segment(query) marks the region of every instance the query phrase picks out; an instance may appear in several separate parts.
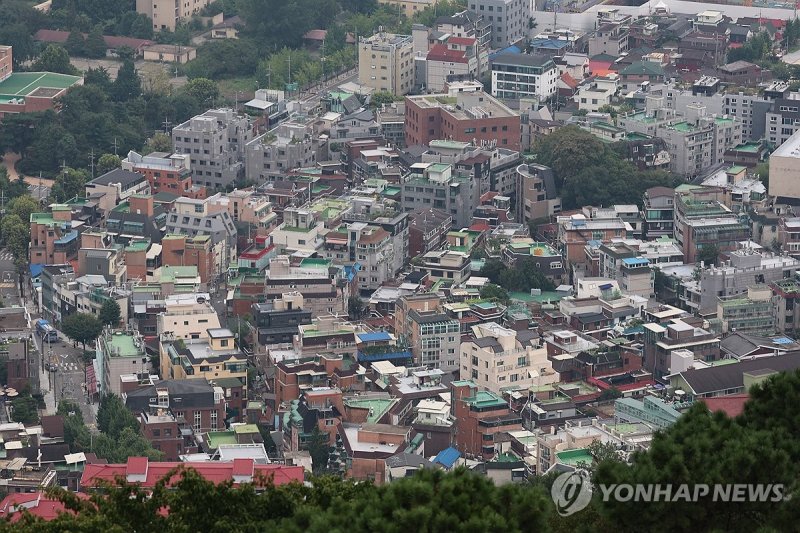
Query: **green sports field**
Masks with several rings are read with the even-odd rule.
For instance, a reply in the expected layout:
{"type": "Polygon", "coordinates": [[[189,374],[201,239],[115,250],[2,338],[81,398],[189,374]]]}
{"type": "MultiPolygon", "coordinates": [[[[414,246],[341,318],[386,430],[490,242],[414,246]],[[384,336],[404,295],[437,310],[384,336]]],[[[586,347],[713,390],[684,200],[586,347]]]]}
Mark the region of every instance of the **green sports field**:
{"type": "Polygon", "coordinates": [[[4,81],[0,82],[0,102],[9,101],[15,98],[24,97],[30,95],[40,88],[57,89],[65,89],[79,82],[81,77],[54,73],[33,72],[35,73],[14,73],[4,81]]]}

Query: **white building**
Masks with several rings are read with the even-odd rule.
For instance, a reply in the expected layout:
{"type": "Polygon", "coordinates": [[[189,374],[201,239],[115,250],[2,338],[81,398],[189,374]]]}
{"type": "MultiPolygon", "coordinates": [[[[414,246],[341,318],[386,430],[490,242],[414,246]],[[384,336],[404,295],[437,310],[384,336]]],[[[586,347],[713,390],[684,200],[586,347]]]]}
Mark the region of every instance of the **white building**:
{"type": "Polygon", "coordinates": [[[499,394],[501,389],[512,388],[526,389],[532,386],[546,385],[558,382],[559,374],[553,370],[552,365],[547,356],[547,350],[543,347],[534,347],[518,339],[516,331],[505,328],[494,322],[490,322],[471,327],[474,338],[462,343],[460,349],[460,379],[470,379],[483,388],[499,394]]]}
{"type": "Polygon", "coordinates": [[[550,57],[542,55],[508,54],[502,54],[491,61],[492,94],[497,98],[508,99],[534,98],[545,101],[556,93],[559,75],[557,66],[550,57]]]}

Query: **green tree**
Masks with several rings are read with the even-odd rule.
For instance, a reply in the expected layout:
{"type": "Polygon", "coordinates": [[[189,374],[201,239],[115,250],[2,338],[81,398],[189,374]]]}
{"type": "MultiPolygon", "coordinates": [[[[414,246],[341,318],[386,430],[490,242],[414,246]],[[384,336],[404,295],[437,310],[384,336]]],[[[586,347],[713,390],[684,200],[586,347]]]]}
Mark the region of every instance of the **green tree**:
{"type": "Polygon", "coordinates": [[[11,403],[12,409],[13,410],[12,417],[12,421],[23,423],[28,425],[39,423],[39,418],[37,401],[32,397],[28,395],[16,397],[11,403]]]}
{"type": "Polygon", "coordinates": [[[83,196],[85,193],[85,185],[89,177],[87,172],[83,170],[76,170],[71,168],[67,168],[55,178],[51,192],[51,196],[55,202],[65,202],[77,196],[83,196]]]}
{"type": "Polygon", "coordinates": [[[481,288],[480,293],[480,298],[494,300],[507,306],[510,302],[510,298],[508,292],[504,288],[494,284],[488,283],[481,288]]]}
{"type": "Polygon", "coordinates": [[[83,34],[77,30],[72,30],[69,34],[64,46],[68,53],[73,56],[81,56],[85,54],[85,42],[83,34]]]}
{"type": "Polygon", "coordinates": [[[139,427],[139,423],[133,414],[125,405],[120,397],[114,394],[105,394],[101,399],[97,415],[97,426],[100,431],[113,438],[119,437],[124,429],[128,428],[138,431],[139,427]]]}
{"type": "Polygon", "coordinates": [[[104,67],[100,66],[95,68],[89,68],[84,74],[84,85],[94,85],[99,87],[106,95],[110,90],[112,83],[108,70],[104,67]]]}
{"type": "Polygon", "coordinates": [[[171,152],[172,148],[172,142],[170,136],[164,133],[157,132],[148,141],[144,149],[144,153],[146,154],[154,152],[171,152]]]}
{"type": "Polygon", "coordinates": [[[10,250],[15,257],[18,267],[27,262],[28,258],[28,249],[30,241],[30,225],[22,220],[17,214],[10,214],[3,217],[0,223],[0,234],[6,247],[10,250]]]}
{"type": "Polygon", "coordinates": [[[124,61],[118,72],[117,77],[114,81],[112,87],[112,94],[115,100],[122,102],[130,100],[137,97],[141,94],[141,85],[140,80],[135,68],[133,61],[129,59],[124,61]]]}
{"type": "Polygon", "coordinates": [[[112,170],[120,168],[121,164],[121,158],[117,155],[106,153],[101,156],[98,160],[97,165],[97,171],[98,175],[104,174],[112,170]]]}
{"type": "Polygon", "coordinates": [[[330,452],[330,446],[328,434],[321,431],[316,424],[311,433],[308,448],[312,461],[312,466],[314,473],[319,474],[325,472],[328,467],[330,452]]]}
{"type": "Polygon", "coordinates": [[[717,245],[704,245],[697,254],[697,262],[703,262],[707,266],[716,264],[718,260],[720,251],[717,245]]]}
{"type": "Polygon", "coordinates": [[[356,320],[361,318],[364,314],[365,311],[365,307],[363,302],[357,295],[349,296],[348,303],[348,316],[352,319],[356,320]]]}
{"type": "Polygon", "coordinates": [[[397,97],[389,91],[379,91],[372,94],[370,98],[370,106],[374,109],[381,108],[385,104],[391,103],[403,99],[397,97]]]}
{"type": "Polygon", "coordinates": [[[70,58],[66,49],[59,45],[49,44],[34,62],[31,70],[43,72],[50,72],[73,75],[79,75],[78,71],[70,62],[70,58]]]}
{"type": "Polygon", "coordinates": [[[184,86],[183,90],[190,96],[200,105],[204,107],[212,107],[220,95],[218,86],[215,82],[207,78],[194,78],[184,86]]]}
{"type": "Polygon", "coordinates": [[[103,325],[115,326],[119,324],[121,317],[121,310],[119,305],[115,300],[109,299],[103,303],[98,316],[103,325]]]}
{"type": "Polygon", "coordinates": [[[41,208],[38,202],[28,195],[15,198],[8,204],[8,211],[13,215],[17,215],[23,224],[28,221],[30,221],[30,217],[32,213],[39,212],[41,208]]]}
{"type": "Polygon", "coordinates": [[[90,58],[102,58],[106,56],[107,46],[103,37],[102,28],[99,26],[95,26],[87,35],[84,47],[86,56],[90,58]]]}
{"type": "Polygon", "coordinates": [[[85,352],[86,350],[86,344],[95,341],[102,331],[103,325],[97,317],[88,313],[75,313],[68,316],[62,320],[61,329],[66,336],[74,341],[82,344],[85,352]]]}

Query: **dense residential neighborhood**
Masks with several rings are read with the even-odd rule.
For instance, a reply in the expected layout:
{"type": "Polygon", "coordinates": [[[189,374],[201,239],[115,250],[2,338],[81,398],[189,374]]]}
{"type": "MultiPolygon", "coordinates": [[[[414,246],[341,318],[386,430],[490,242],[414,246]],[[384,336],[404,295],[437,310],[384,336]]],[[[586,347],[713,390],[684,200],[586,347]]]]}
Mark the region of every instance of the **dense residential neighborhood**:
{"type": "MultiPolygon", "coordinates": [[[[640,515],[616,502],[589,500],[607,483],[788,483],[796,469],[793,414],[800,388],[800,26],[794,4],[755,1],[709,4],[673,0],[578,2],[502,0],[403,0],[355,1],[194,0],[177,6],[116,0],[99,10],[90,2],[0,2],[0,463],[0,528],[52,525],[62,531],[119,522],[124,530],[212,527],[188,510],[193,492],[253,491],[253,498],[286,498],[286,506],[249,519],[255,531],[274,527],[313,530],[299,506],[335,522],[331,496],[384,520],[406,505],[433,513],[419,529],[446,530],[532,529],[647,530],[786,528],[788,510],[780,504],[715,510],[696,522],[678,522],[679,509],[662,502],[640,515]],[[503,497],[471,496],[476,510],[453,511],[446,495],[384,507],[365,503],[369,489],[399,500],[405,485],[421,495],[438,483],[456,483],[455,491],[515,491],[536,509],[530,518],[503,497]],[[114,503],[119,485],[153,502],[152,523],[96,504],[97,494],[114,503]],[[587,501],[558,499],[559,480],[565,475],[586,479],[587,501]],[[705,478],[702,460],[720,470],[705,478]],[[770,466],[750,469],[752,455],[770,466]]],[[[352,528],[377,530],[366,518],[352,528]]]]}

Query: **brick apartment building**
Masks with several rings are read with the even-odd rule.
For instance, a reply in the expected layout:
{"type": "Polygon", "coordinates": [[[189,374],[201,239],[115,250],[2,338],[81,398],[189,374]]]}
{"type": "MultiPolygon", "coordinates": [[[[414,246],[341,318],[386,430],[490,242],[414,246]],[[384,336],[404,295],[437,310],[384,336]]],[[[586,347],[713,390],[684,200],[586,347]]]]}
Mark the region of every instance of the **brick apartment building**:
{"type": "Polygon", "coordinates": [[[485,391],[479,391],[477,385],[471,381],[456,381],[451,384],[451,404],[452,414],[456,418],[455,427],[455,447],[464,454],[482,457],[487,460],[493,458],[496,452],[495,443],[495,435],[499,433],[521,429],[522,419],[519,415],[511,411],[508,402],[493,392],[485,391]]]}
{"type": "Polygon", "coordinates": [[[405,100],[405,138],[407,146],[418,145],[428,145],[432,140],[445,139],[503,148],[520,151],[520,116],[493,97],[481,91],[412,96],[407,96],[405,100]]]}

